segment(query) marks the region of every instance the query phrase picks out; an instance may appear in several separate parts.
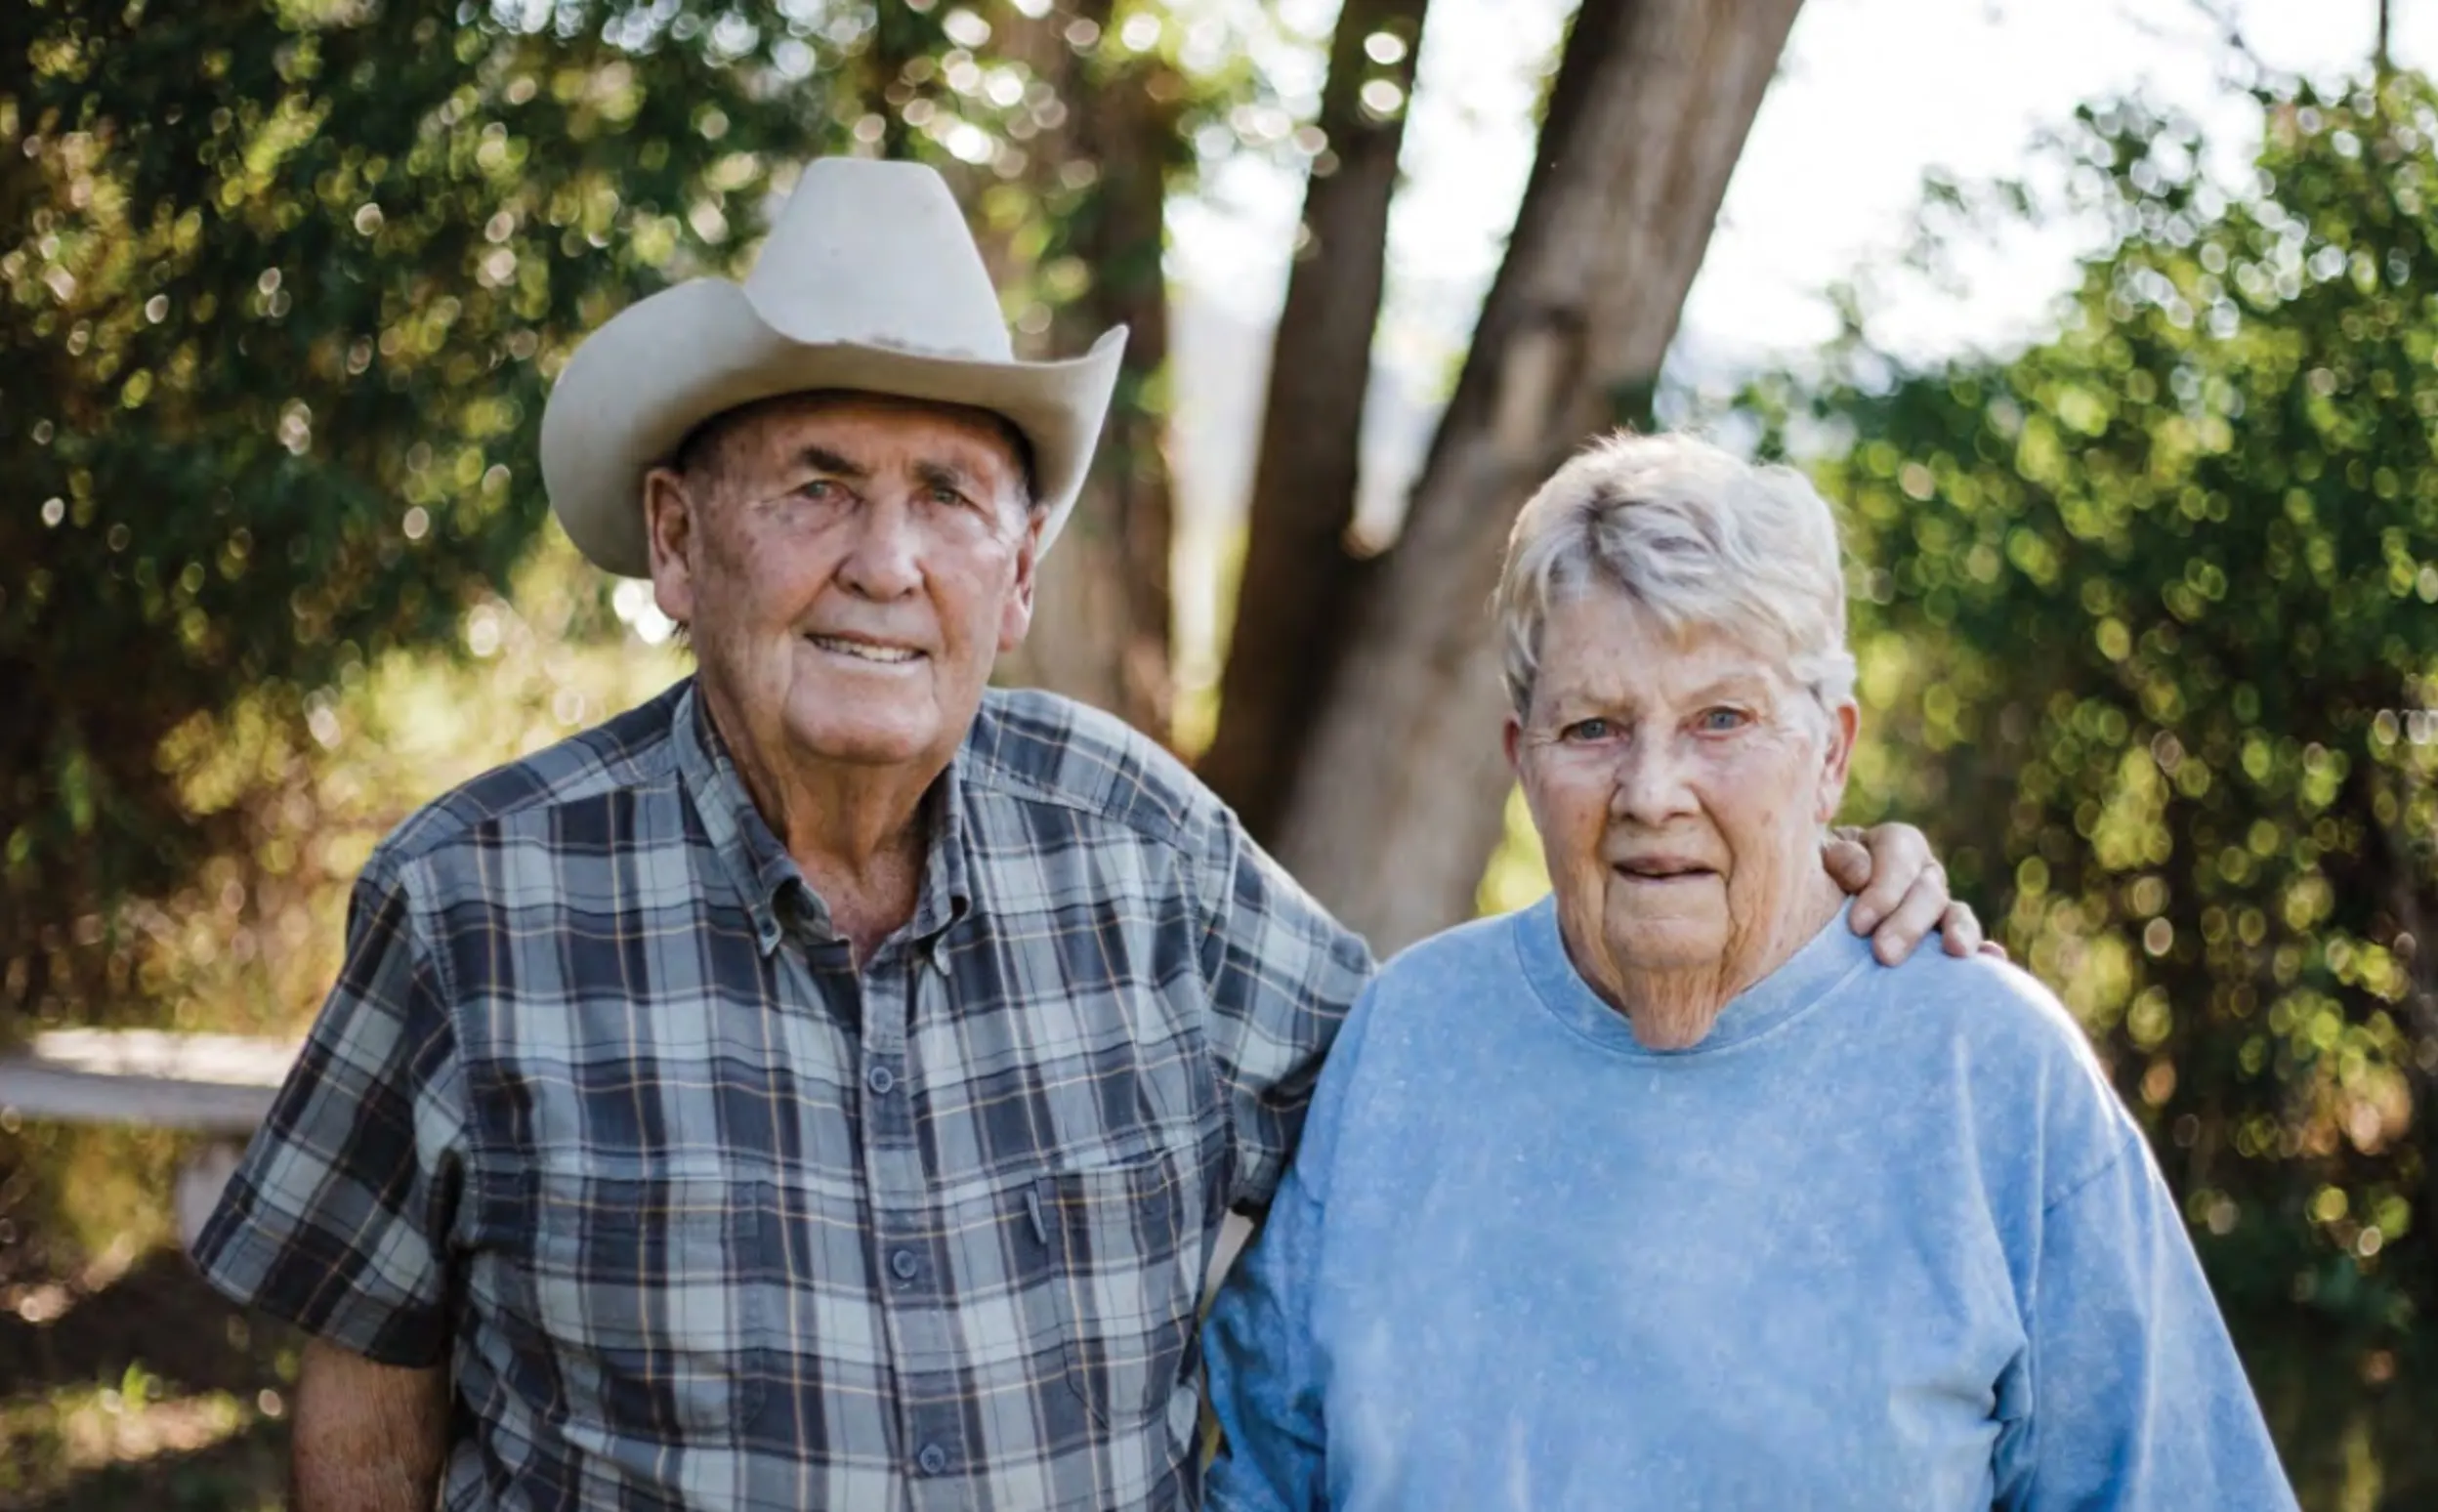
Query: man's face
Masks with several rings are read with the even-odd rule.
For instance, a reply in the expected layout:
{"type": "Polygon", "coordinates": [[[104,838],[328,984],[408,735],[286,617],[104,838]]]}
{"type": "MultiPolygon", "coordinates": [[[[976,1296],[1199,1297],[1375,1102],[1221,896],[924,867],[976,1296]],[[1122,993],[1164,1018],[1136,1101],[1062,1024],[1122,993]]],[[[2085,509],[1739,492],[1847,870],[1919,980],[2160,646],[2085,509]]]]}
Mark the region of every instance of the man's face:
{"type": "Polygon", "coordinates": [[[969,728],[996,654],[1019,644],[1030,624],[1039,517],[1026,507],[1021,464],[1002,426],[981,412],[871,395],[800,395],[755,406],[727,422],[684,474],[662,468],[646,482],[655,598],[662,611],[689,626],[706,693],[770,759],[783,752],[850,766],[944,766],[969,728]]]}

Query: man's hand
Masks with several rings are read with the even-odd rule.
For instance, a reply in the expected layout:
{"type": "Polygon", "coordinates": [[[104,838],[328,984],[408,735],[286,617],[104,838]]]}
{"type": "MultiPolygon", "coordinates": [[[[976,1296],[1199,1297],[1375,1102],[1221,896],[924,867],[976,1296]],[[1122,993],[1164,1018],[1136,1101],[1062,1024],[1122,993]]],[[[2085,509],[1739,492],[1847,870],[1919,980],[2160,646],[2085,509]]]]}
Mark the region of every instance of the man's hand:
{"type": "Polygon", "coordinates": [[[318,1339],[305,1347],[297,1389],[292,1442],[293,1506],[296,1512],[429,1512],[435,1505],[446,1449],[447,1367],[404,1368],[375,1363],[318,1339]]]}
{"type": "Polygon", "coordinates": [[[1947,953],[1961,957],[1979,951],[2005,959],[2004,946],[1986,940],[1970,905],[1951,899],[1946,874],[1921,831],[1906,823],[1885,823],[1862,831],[1847,826],[1833,831],[1823,847],[1824,866],[1842,889],[1857,896],[1849,916],[1855,933],[1871,935],[1877,959],[1890,966],[1904,961],[1933,927],[1940,931],[1947,953]]]}

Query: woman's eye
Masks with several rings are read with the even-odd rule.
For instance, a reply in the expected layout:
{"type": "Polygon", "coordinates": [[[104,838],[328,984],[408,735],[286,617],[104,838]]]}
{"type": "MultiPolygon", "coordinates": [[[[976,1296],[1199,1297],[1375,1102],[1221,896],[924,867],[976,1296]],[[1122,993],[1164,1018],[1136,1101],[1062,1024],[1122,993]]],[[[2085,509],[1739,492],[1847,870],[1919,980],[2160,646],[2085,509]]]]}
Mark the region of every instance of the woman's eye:
{"type": "Polygon", "coordinates": [[[1727,733],[1741,729],[1749,722],[1748,716],[1742,710],[1725,707],[1707,709],[1698,717],[1698,728],[1704,733],[1727,733]]]}
{"type": "Polygon", "coordinates": [[[1608,737],[1612,731],[1612,723],[1599,717],[1576,722],[1563,728],[1560,733],[1561,738],[1569,742],[1597,741],[1608,737]]]}

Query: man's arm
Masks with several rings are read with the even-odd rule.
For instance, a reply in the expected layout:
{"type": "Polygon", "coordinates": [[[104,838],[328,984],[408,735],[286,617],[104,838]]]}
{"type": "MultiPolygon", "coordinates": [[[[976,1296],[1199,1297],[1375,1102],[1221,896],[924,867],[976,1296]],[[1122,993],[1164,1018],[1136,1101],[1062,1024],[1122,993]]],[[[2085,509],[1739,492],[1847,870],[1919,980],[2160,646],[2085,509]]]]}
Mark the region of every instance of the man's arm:
{"type": "Polygon", "coordinates": [[[293,1512],[432,1512],[446,1452],[447,1367],[403,1367],[382,1365],[316,1338],[305,1346],[297,1390],[292,1442],[293,1512]]]}
{"type": "Polygon", "coordinates": [[[444,994],[413,926],[406,884],[378,853],[357,884],[351,908],[347,961],[302,1052],[193,1249],[201,1276],[222,1294],[298,1326],[308,1334],[295,1426],[295,1505],[304,1509],[431,1507],[445,1422],[443,1387],[450,1351],[451,1239],[463,1177],[463,1082],[444,994]]]}
{"type": "Polygon", "coordinates": [[[1921,831],[1909,824],[1890,822],[1863,830],[1842,828],[1832,832],[1823,847],[1823,862],[1832,879],[1855,899],[1849,922],[1857,935],[1871,935],[1877,957],[1889,966],[1903,962],[1933,929],[1940,931],[1947,954],[1965,957],[1979,951],[2004,959],[2004,947],[1984,941],[1980,925],[1969,905],[1951,899],[1946,873],[1921,831]]]}
{"type": "Polygon", "coordinates": [[[1214,806],[1198,865],[1203,931],[1200,967],[1209,989],[1211,1053],[1228,1108],[1236,1168],[1225,1205],[1249,1215],[1267,1208],[1287,1167],[1322,1064],[1347,1013],[1372,973],[1373,961],[1364,941],[1333,919],[1245,835],[1233,815],[1214,806]]]}

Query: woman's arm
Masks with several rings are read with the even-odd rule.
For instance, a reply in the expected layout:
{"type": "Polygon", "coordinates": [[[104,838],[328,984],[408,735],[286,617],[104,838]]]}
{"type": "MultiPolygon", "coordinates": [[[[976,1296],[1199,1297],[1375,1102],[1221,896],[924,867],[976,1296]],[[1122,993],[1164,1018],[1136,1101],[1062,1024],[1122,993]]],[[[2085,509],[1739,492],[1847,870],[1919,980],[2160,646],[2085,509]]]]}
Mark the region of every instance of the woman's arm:
{"type": "Polygon", "coordinates": [[[1258,1234],[1220,1290],[1204,1333],[1211,1405],[1224,1438],[1207,1481],[1211,1512],[1323,1512],[1327,1506],[1325,1381],[1313,1336],[1313,1297],[1321,1276],[1329,1178],[1354,1092],[1362,1045],[1380,994],[1377,981],[1360,996],[1327,1057],[1291,1162],[1258,1234]]]}
{"type": "Polygon", "coordinates": [[[2085,1182],[2050,1202],[2040,1221],[2026,1358],[2003,1393],[2021,1411],[1997,1445],[1997,1505],[2011,1512],[2291,1512],[2296,1504],[2173,1200],[2138,1134],[2129,1133],[2118,1157],[2085,1182]]]}
{"type": "MultiPolygon", "coordinates": [[[[1249,1251],[1229,1276],[1212,1310],[1204,1336],[1212,1406],[1225,1437],[1208,1478],[1207,1502],[1213,1512],[1317,1512],[1325,1507],[1324,1384],[1314,1369],[1308,1316],[1310,1284],[1318,1259],[1322,1210],[1307,1185],[1299,1156],[1249,1251]]],[[[1313,1149],[1308,1127],[1305,1155],[1313,1149]]]]}

